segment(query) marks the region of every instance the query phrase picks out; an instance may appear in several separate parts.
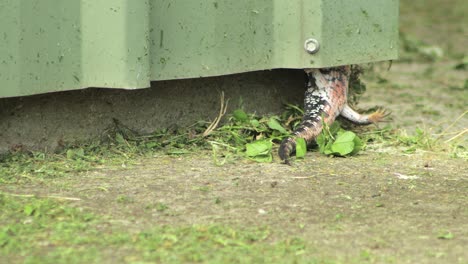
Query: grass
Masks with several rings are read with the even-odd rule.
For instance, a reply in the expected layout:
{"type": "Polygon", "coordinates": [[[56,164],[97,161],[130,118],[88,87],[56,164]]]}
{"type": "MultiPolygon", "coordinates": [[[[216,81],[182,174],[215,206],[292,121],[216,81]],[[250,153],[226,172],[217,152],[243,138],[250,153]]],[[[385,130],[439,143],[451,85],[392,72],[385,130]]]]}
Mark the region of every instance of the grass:
{"type": "MultiPolygon", "coordinates": [[[[300,122],[302,111],[298,106],[287,105],[284,113],[278,116],[266,116],[260,117],[253,114],[248,114],[241,110],[234,111],[225,124],[211,131],[210,136],[203,136],[203,132],[208,128],[208,122],[200,122],[184,130],[172,131],[160,131],[147,135],[138,135],[116,121],[115,129],[108,132],[107,139],[100,142],[68,146],[56,153],[28,152],[17,151],[0,157],[0,183],[6,183],[43,180],[91,170],[102,166],[120,168],[126,168],[137,162],[139,158],[163,154],[170,155],[183,155],[189,153],[206,150],[211,150],[214,162],[218,165],[234,161],[240,158],[246,158],[260,162],[271,162],[273,154],[282,138],[289,135],[300,122]]],[[[465,132],[449,131],[453,124],[437,135],[426,129],[417,128],[413,133],[387,126],[380,129],[358,129],[357,135],[342,128],[356,130],[346,124],[342,125],[337,122],[332,126],[332,134],[330,129],[325,129],[319,139],[319,151],[327,156],[334,153],[346,155],[355,154],[362,149],[374,150],[392,147],[402,147],[404,153],[413,153],[419,150],[426,151],[436,151],[448,153],[454,157],[467,158],[466,147],[462,143],[465,132]],[[353,136],[343,144],[344,150],[335,146],[334,141],[339,138],[337,134],[353,136]],[[452,137],[447,141],[446,136],[452,137]]],[[[454,123],[462,121],[464,116],[460,116],[454,123]]]]}
{"type": "MultiPolygon", "coordinates": [[[[128,227],[113,221],[105,216],[99,216],[60,200],[34,197],[22,197],[6,193],[0,193],[0,258],[11,263],[100,263],[111,260],[115,263],[331,263],[355,263],[378,262],[383,259],[367,251],[361,251],[360,254],[348,259],[344,262],[338,259],[324,256],[315,250],[300,236],[292,236],[273,230],[267,226],[243,227],[215,224],[181,226],[171,225],[157,225],[148,229],[129,231],[128,227]]],[[[438,239],[452,239],[453,235],[448,232],[440,232],[438,239]]],[[[157,205],[157,210],[166,210],[166,205],[157,205]]],[[[336,215],[336,221],[342,219],[343,215],[336,215]]]]}
{"type": "MultiPolygon", "coordinates": [[[[15,196],[10,194],[0,193],[1,224],[0,235],[0,256],[11,263],[99,263],[104,259],[111,258],[119,262],[139,263],[143,262],[172,263],[196,262],[213,263],[294,263],[300,260],[306,260],[302,256],[308,252],[304,241],[296,237],[283,238],[267,227],[241,228],[219,225],[169,226],[159,226],[146,230],[130,232],[124,226],[120,226],[101,216],[97,216],[53,199],[27,198],[15,196]]],[[[157,205],[159,210],[165,210],[165,205],[157,205]]]]}

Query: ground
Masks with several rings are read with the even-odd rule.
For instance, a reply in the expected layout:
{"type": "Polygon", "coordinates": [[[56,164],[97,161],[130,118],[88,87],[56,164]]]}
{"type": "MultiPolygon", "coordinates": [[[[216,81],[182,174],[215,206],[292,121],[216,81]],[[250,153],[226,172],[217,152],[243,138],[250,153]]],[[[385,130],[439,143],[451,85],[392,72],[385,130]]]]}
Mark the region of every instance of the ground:
{"type": "Polygon", "coordinates": [[[34,178],[16,181],[5,180],[0,187],[0,224],[0,255],[14,263],[26,262],[37,263],[65,262],[74,263],[176,263],[185,262],[240,263],[468,263],[468,181],[466,147],[466,134],[455,137],[468,126],[466,114],[467,89],[466,64],[462,64],[466,45],[466,27],[462,27],[468,7],[464,1],[402,1],[402,34],[407,38],[424,40],[428,45],[401,43],[410,47],[402,55],[402,60],[394,63],[388,72],[386,63],[375,65],[366,76],[367,92],[361,99],[361,107],[380,105],[393,111],[392,127],[404,129],[413,135],[419,127],[420,137],[408,137],[415,141],[407,144],[389,144],[385,140],[369,142],[367,148],[356,156],[345,158],[329,158],[313,150],[289,167],[275,158],[274,162],[262,164],[239,158],[221,165],[214,162],[211,151],[202,150],[179,156],[171,156],[161,153],[96,167],[82,172],[70,171],[55,177],[34,178]],[[445,55],[425,52],[424,46],[443,51],[445,55]],[[426,134],[435,141],[425,141],[426,134]],[[432,34],[429,30],[439,30],[438,34],[432,34]]]}

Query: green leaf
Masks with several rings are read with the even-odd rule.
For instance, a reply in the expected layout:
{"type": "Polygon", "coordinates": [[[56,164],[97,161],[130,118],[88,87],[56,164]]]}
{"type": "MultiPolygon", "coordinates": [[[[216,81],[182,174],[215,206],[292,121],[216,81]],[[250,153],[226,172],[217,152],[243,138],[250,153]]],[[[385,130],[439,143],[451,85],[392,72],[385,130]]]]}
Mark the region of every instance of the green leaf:
{"type": "Polygon", "coordinates": [[[73,159],[74,157],[74,152],[75,154],[74,150],[70,149],[69,150],[68,149],[66,153],[67,159],[73,159]]]}
{"type": "Polygon", "coordinates": [[[317,137],[316,141],[319,147],[319,152],[326,155],[332,155],[333,153],[333,151],[331,149],[333,142],[331,138],[325,133],[329,133],[327,132],[323,132],[317,137]]]}
{"type": "Polygon", "coordinates": [[[26,206],[25,204],[24,210],[23,210],[26,215],[28,216],[32,216],[34,213],[35,209],[32,205],[28,204],[26,206]]]}
{"type": "Polygon", "coordinates": [[[360,150],[362,150],[364,144],[363,143],[361,139],[356,135],[354,139],[354,150],[349,154],[353,155],[357,154],[360,150]]]}
{"type": "Polygon", "coordinates": [[[76,149],[76,153],[75,151],[76,156],[83,157],[85,156],[84,149],[82,148],[76,149]]]}
{"type": "Polygon", "coordinates": [[[249,120],[249,118],[247,114],[242,110],[240,109],[238,109],[233,112],[233,117],[238,121],[245,122],[249,120]]]}
{"type": "Polygon", "coordinates": [[[439,239],[444,239],[449,240],[454,238],[454,235],[450,232],[442,232],[444,233],[440,233],[437,237],[439,239]]]}
{"type": "Polygon", "coordinates": [[[118,133],[117,133],[115,137],[116,142],[121,145],[123,145],[127,142],[126,141],[123,136],[122,134],[118,133]]]}
{"type": "Polygon", "coordinates": [[[1,230],[0,231],[0,248],[4,246],[9,243],[10,240],[11,242],[10,234],[8,233],[12,233],[9,227],[5,227],[1,230]]]}
{"type": "Polygon", "coordinates": [[[272,147],[272,142],[267,140],[261,140],[246,144],[246,153],[248,157],[254,157],[262,155],[267,155],[272,152],[271,151],[272,147]]]}
{"type": "Polygon", "coordinates": [[[319,147],[319,151],[320,153],[324,153],[325,149],[326,141],[326,139],[323,133],[322,133],[318,135],[316,139],[316,142],[319,147]]]}
{"type": "Polygon", "coordinates": [[[330,126],[325,126],[321,134],[317,137],[316,141],[319,147],[319,152],[326,155],[345,156],[349,155],[353,155],[359,152],[362,148],[364,144],[358,136],[354,133],[350,131],[347,131],[341,128],[339,123],[335,122],[330,126]]]}
{"type": "Polygon", "coordinates": [[[331,135],[337,135],[339,132],[344,131],[342,132],[346,131],[341,128],[341,124],[337,121],[335,122],[330,126],[329,127],[328,129],[331,135]]]}
{"type": "Polygon", "coordinates": [[[159,143],[155,141],[151,141],[153,142],[149,142],[145,143],[145,147],[150,149],[155,148],[159,145],[159,143]]]}
{"type": "Polygon", "coordinates": [[[272,162],[273,159],[271,153],[267,155],[261,155],[254,157],[249,157],[249,159],[250,159],[257,162],[262,163],[268,163],[272,162]]]}
{"type": "Polygon", "coordinates": [[[253,160],[257,162],[271,162],[272,160],[272,156],[271,152],[272,148],[272,142],[267,140],[259,140],[261,141],[257,141],[250,143],[246,144],[246,154],[249,158],[249,159],[253,160]]]}
{"type": "Polygon", "coordinates": [[[324,150],[322,153],[326,155],[333,155],[335,154],[334,151],[332,151],[333,142],[331,141],[329,142],[325,145],[324,150]]]}
{"type": "Polygon", "coordinates": [[[260,122],[256,119],[252,119],[251,118],[250,123],[253,127],[259,127],[260,126],[260,122]]]}
{"type": "Polygon", "coordinates": [[[80,148],[76,149],[68,149],[66,153],[67,157],[67,159],[76,159],[83,158],[85,156],[84,153],[84,149],[80,148]]]}
{"type": "Polygon", "coordinates": [[[468,68],[468,55],[465,55],[463,59],[460,63],[456,65],[455,69],[460,70],[467,70],[468,68]]]}
{"type": "Polygon", "coordinates": [[[275,117],[271,117],[269,120],[268,125],[270,129],[276,130],[282,133],[282,134],[286,134],[288,133],[285,128],[281,126],[281,125],[275,117]]]}
{"type": "Polygon", "coordinates": [[[296,157],[299,158],[303,158],[305,155],[307,151],[307,146],[306,142],[304,138],[296,138],[296,157]]]}
{"type": "Polygon", "coordinates": [[[338,136],[335,141],[331,147],[331,151],[340,155],[340,156],[344,156],[348,155],[354,151],[355,146],[354,139],[356,138],[356,134],[350,131],[345,131],[347,132],[344,132],[339,135],[338,136]]]}

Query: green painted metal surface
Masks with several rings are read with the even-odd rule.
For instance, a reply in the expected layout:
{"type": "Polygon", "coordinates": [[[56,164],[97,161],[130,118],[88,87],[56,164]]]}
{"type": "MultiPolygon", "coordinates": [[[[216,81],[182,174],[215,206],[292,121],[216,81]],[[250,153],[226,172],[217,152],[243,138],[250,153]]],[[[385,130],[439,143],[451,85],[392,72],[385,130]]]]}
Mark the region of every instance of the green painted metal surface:
{"type": "Polygon", "coordinates": [[[396,59],[398,50],[398,0],[165,0],[0,0],[0,97],[18,96],[91,87],[128,88],[142,88],[150,86],[150,81],[211,76],[278,68],[315,68],[396,59]],[[304,47],[305,40],[315,38],[320,44],[320,50],[314,54],[309,54],[304,47]]]}

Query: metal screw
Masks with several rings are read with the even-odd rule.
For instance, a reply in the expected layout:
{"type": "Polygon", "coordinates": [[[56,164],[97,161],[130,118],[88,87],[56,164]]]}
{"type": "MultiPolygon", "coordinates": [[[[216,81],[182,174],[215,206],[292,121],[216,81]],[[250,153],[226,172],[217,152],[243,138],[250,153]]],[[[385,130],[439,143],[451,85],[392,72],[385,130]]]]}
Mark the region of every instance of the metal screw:
{"type": "Polygon", "coordinates": [[[304,47],[306,51],[310,54],[314,54],[318,52],[320,48],[320,46],[319,42],[315,39],[310,38],[305,41],[304,47]]]}

